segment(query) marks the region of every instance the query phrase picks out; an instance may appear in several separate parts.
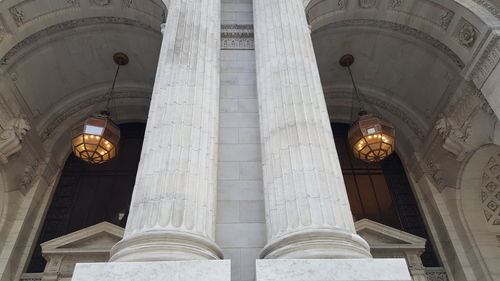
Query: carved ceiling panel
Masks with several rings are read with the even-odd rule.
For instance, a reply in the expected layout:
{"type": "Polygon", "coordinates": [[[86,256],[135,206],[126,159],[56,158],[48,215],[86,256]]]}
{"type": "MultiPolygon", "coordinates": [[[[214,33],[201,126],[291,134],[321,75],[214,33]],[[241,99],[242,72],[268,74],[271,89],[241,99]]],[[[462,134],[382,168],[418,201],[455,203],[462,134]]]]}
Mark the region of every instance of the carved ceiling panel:
{"type": "Polygon", "coordinates": [[[489,224],[494,225],[500,225],[500,153],[492,156],[483,170],[482,182],[481,187],[481,199],[483,208],[483,212],[486,219],[489,224]]]}

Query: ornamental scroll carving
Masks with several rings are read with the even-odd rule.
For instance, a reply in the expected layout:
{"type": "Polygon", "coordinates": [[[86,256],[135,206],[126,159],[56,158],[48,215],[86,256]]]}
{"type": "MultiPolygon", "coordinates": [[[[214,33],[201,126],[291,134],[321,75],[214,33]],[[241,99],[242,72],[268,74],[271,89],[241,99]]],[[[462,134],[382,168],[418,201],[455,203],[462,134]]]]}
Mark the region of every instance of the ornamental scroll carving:
{"type": "Polygon", "coordinates": [[[481,187],[481,197],[483,212],[487,222],[492,225],[500,225],[500,153],[490,158],[490,159],[485,167],[484,166],[481,187]]]}
{"type": "Polygon", "coordinates": [[[14,154],[20,151],[22,147],[22,142],[24,138],[28,132],[31,128],[31,127],[27,120],[23,118],[14,118],[8,122],[7,127],[0,132],[0,163],[4,164],[8,164],[8,158],[14,154]]]}

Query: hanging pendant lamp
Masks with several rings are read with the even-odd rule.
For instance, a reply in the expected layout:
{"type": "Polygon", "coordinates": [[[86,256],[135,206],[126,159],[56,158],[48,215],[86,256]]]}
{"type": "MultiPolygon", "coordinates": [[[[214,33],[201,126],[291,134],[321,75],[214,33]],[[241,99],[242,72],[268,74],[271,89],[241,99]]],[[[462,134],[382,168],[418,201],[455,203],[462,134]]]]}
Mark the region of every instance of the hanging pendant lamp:
{"type": "Polygon", "coordinates": [[[72,138],[71,142],[74,155],[82,160],[92,164],[100,164],[108,161],[116,156],[119,148],[120,130],[118,126],[111,120],[110,116],[109,105],[119,71],[120,67],[128,64],[129,59],[124,53],[116,53],[112,58],[117,65],[117,69],[114,78],[113,83],[108,95],[106,109],[90,117],[72,130],[72,138]]]}
{"type": "Polygon", "coordinates": [[[355,157],[365,162],[378,162],[384,159],[394,152],[395,146],[395,129],[391,124],[369,113],[363,109],[363,105],[356,85],[350,67],[354,62],[354,57],[349,54],[345,54],[339,61],[340,65],[347,68],[353,85],[354,91],[360,104],[360,109],[358,118],[351,126],[348,132],[348,138],[349,144],[355,157]]]}

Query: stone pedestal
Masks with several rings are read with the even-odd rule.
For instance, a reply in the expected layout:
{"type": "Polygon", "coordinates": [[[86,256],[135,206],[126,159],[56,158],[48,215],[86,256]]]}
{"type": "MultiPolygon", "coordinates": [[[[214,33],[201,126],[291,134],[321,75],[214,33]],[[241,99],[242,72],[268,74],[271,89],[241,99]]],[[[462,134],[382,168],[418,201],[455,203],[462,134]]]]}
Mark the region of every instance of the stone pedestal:
{"type": "Polygon", "coordinates": [[[364,258],[371,257],[367,243],[356,234],[332,133],[331,127],[302,0],[254,0],[255,45],[257,68],[257,84],[259,105],[266,215],[269,242],[261,254],[261,258],[364,258]]]}
{"type": "Polygon", "coordinates": [[[124,263],[116,262],[110,263],[78,264],[73,275],[72,281],[196,281],[200,280],[207,281],[231,281],[230,266],[230,261],[226,260],[219,260],[217,261],[183,261],[161,262],[144,262],[124,263]]]}
{"type": "Polygon", "coordinates": [[[314,259],[300,259],[292,260],[279,259],[275,260],[257,260],[257,264],[256,281],[412,281],[411,277],[404,259],[332,259],[328,260],[314,259]]]}
{"type": "Polygon", "coordinates": [[[218,124],[220,33],[220,0],[171,0],[167,17],[141,156],[128,219],[123,240],[113,247],[111,261],[126,262],[217,259],[222,257],[222,253],[214,242],[215,230],[218,124]]]}

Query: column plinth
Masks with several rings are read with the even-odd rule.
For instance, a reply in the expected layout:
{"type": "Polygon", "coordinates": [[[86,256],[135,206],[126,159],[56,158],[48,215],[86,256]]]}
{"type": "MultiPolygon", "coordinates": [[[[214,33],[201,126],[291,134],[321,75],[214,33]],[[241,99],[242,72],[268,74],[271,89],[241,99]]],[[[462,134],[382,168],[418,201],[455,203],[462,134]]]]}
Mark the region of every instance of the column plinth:
{"type": "Polygon", "coordinates": [[[123,240],[114,246],[111,252],[111,261],[120,262],[160,261],[214,259],[222,258],[222,252],[214,242],[215,227],[218,123],[220,35],[220,0],[172,0],[163,33],[163,39],[141,157],[135,185],[128,219],[123,240]]]}
{"type": "Polygon", "coordinates": [[[264,186],[266,209],[266,221],[268,229],[268,244],[261,253],[261,258],[283,258],[290,259],[313,258],[371,258],[368,244],[356,234],[341,170],[335,146],[331,127],[303,4],[301,0],[254,0],[254,11],[255,45],[257,64],[257,83],[261,133],[264,186]]]}

